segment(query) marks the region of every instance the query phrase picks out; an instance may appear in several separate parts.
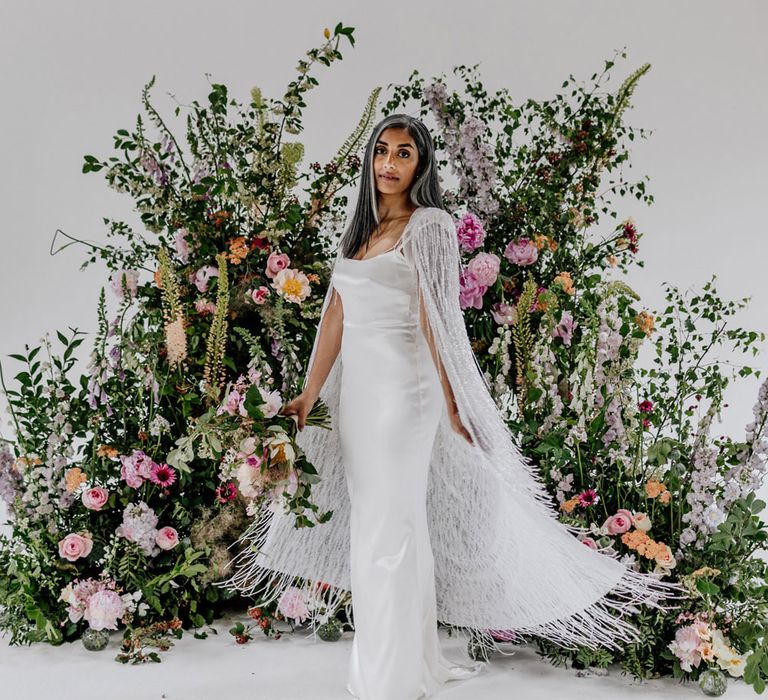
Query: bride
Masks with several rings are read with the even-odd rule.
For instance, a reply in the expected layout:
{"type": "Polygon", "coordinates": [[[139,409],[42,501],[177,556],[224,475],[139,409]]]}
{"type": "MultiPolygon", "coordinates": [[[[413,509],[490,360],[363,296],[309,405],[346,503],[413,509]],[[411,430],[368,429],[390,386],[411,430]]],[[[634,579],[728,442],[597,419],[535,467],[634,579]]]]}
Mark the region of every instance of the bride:
{"type": "Polygon", "coordinates": [[[365,151],[357,205],[337,251],[301,393],[281,409],[296,418],[299,429],[297,441],[322,476],[312,495],[321,510],[333,509],[331,521],[311,528],[293,528],[294,515],[265,508],[238,542],[249,544],[234,560],[236,571],[223,585],[242,593],[259,595],[264,604],[277,599],[298,577],[310,606],[312,629],[343,603],[353,622],[354,631],[346,690],[354,696],[368,700],[410,700],[435,694],[445,681],[474,677],[485,663],[459,664],[443,656],[436,628],[439,621],[485,647],[500,650],[497,639],[535,635],[565,646],[618,647],[637,638],[637,630],[623,615],[680,597],[681,587],[634,570],[578,542],[575,529],[561,523],[534,465],[521,453],[495,403],[472,350],[459,304],[460,256],[453,218],[443,207],[432,138],[422,121],[399,113],[384,118],[374,129],[365,151]],[[305,425],[306,415],[319,397],[330,409],[332,430],[305,425]],[[322,587],[325,603],[314,605],[322,587]]]}

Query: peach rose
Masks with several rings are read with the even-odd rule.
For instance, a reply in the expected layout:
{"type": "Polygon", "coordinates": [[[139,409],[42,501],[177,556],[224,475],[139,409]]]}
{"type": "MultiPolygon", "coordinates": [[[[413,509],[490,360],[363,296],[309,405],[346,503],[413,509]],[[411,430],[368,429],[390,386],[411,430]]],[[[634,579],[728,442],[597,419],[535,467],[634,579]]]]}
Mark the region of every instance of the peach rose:
{"type": "Polygon", "coordinates": [[[73,562],[82,557],[83,558],[88,556],[92,550],[93,542],[88,533],[79,534],[75,533],[70,533],[58,542],[59,555],[69,561],[73,562]]]}
{"type": "Polygon", "coordinates": [[[638,512],[633,515],[633,523],[636,528],[645,532],[651,529],[652,524],[649,518],[645,513],[638,512]]]}
{"type": "Polygon", "coordinates": [[[101,510],[107,502],[109,495],[108,490],[102,487],[93,487],[83,492],[82,497],[83,505],[87,508],[96,511],[101,510]]]}
{"type": "Polygon", "coordinates": [[[167,551],[173,549],[178,543],[178,533],[174,528],[167,526],[158,530],[155,537],[156,544],[162,549],[167,551]]]}

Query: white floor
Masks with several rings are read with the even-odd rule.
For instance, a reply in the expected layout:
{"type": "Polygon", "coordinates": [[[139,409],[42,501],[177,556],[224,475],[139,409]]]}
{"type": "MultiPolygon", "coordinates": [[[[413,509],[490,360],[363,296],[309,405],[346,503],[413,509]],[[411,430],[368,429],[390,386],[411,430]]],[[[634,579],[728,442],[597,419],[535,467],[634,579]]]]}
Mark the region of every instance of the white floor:
{"type": "MultiPolygon", "coordinates": [[[[170,650],[162,654],[163,663],[134,666],[120,664],[113,659],[119,648],[121,634],[115,632],[108,648],[101,652],[87,652],[79,642],[56,647],[45,644],[28,647],[9,647],[6,638],[0,639],[0,699],[5,700],[104,700],[223,700],[227,698],[265,700],[352,700],[344,688],[353,632],[346,632],[338,642],[313,641],[306,629],[286,634],[279,640],[265,638],[261,633],[246,645],[238,645],[227,631],[235,620],[225,618],[215,623],[218,634],[199,641],[188,633],[170,650]]],[[[704,697],[694,683],[681,684],[671,679],[636,682],[615,667],[605,676],[578,677],[574,670],[555,667],[537,655],[534,646],[519,647],[513,656],[494,656],[482,674],[471,679],[449,682],[437,696],[442,700],[550,700],[557,698],[608,700],[704,697]]],[[[446,655],[456,660],[466,660],[463,641],[440,630],[446,655]]],[[[756,697],[752,689],[741,681],[730,681],[727,696],[732,699],[756,697]]]]}

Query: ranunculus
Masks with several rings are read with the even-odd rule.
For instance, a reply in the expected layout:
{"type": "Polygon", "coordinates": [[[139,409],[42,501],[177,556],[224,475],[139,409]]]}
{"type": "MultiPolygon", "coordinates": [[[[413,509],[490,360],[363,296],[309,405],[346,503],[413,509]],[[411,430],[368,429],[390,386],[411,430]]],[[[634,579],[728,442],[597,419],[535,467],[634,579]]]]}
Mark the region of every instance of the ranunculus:
{"type": "Polygon", "coordinates": [[[88,557],[93,547],[93,542],[89,534],[84,534],[70,533],[58,542],[59,555],[71,562],[73,562],[80,558],[88,557]]]}
{"type": "Polygon", "coordinates": [[[268,257],[267,264],[265,272],[266,276],[272,279],[282,270],[287,268],[290,264],[290,258],[287,254],[283,253],[272,252],[268,257]]]}
{"type": "Polygon", "coordinates": [[[102,487],[93,487],[83,492],[82,497],[83,505],[87,508],[96,511],[101,510],[107,502],[109,495],[109,491],[102,487]]]}
{"type": "Polygon", "coordinates": [[[525,266],[533,264],[538,258],[538,250],[536,246],[530,239],[524,237],[514,241],[510,241],[506,247],[503,255],[512,263],[521,266],[525,266]]]}
{"type": "Polygon", "coordinates": [[[630,511],[625,509],[621,509],[608,518],[603,525],[610,535],[617,535],[628,531],[633,526],[633,517],[630,511]]]}
{"type": "Polygon", "coordinates": [[[516,319],[516,310],[515,306],[504,302],[498,302],[491,307],[491,314],[495,322],[500,325],[506,324],[511,325],[515,323],[516,319]]]}
{"type": "Polygon", "coordinates": [[[637,512],[633,516],[633,520],[634,526],[638,529],[646,532],[651,529],[652,524],[649,517],[645,513],[637,512]]]}
{"type": "Polygon", "coordinates": [[[250,295],[253,302],[259,305],[264,304],[269,293],[269,288],[263,285],[252,291],[250,295]]]}
{"type": "Polygon", "coordinates": [[[500,268],[500,258],[496,255],[492,253],[480,252],[468,262],[467,269],[481,285],[488,287],[492,286],[496,281],[500,268]]]}
{"type": "Polygon", "coordinates": [[[178,543],[178,534],[176,530],[169,526],[165,526],[157,531],[155,538],[156,544],[162,549],[166,551],[173,549],[178,543]]]}
{"type": "Polygon", "coordinates": [[[483,296],[487,290],[486,286],[481,284],[469,271],[463,270],[460,274],[460,290],[459,299],[461,310],[470,307],[479,309],[482,308],[483,296]]]}
{"type": "Polygon", "coordinates": [[[120,595],[113,590],[105,589],[96,592],[89,597],[84,617],[88,622],[92,630],[117,629],[119,619],[121,618],[125,611],[124,603],[120,595]]]}

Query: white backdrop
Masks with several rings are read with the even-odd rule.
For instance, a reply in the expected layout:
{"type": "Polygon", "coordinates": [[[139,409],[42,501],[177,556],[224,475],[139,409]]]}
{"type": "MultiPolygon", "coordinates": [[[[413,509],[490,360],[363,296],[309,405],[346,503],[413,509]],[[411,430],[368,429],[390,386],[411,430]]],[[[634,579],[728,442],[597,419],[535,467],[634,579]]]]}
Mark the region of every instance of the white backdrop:
{"type": "MultiPolygon", "coordinates": [[[[103,216],[137,222],[129,197],[109,190],[100,174],[81,175],[83,155],[110,156],[113,132],[134,126],[143,85],[156,74],[153,103],[172,122],[174,104],[205,100],[209,80],[226,84],[241,101],[256,84],[268,95],[280,96],[304,51],[323,42],[322,29],[340,22],[355,27],[356,48],[341,43],[344,60],[315,73],[321,84],[307,95],[304,162],[329,158],[355,125],[372,87],[405,81],[414,66],[426,77],[449,71],[455,64],[478,64],[488,89],[507,87],[518,100],[552,97],[569,74],[584,81],[624,46],[629,60],[619,62],[612,87],[647,60],[653,68],[640,82],[626,117],[631,125],[655,130],[648,140],[635,141],[632,175],[648,174],[656,203],[650,207],[628,200],[620,214],[636,218],[646,269],[633,271],[629,281],[652,309],[662,303],[662,281],[698,288],[715,272],[724,297],[753,296],[750,308],[740,319],[743,326],[768,331],[768,287],[764,275],[768,253],[766,223],[768,95],[766,91],[768,5],[757,0],[622,3],[592,0],[460,2],[301,2],[281,3],[177,1],[121,3],[87,0],[76,3],[4,0],[0,9],[0,68],[2,83],[0,191],[2,195],[0,302],[0,358],[7,378],[18,368],[6,355],[34,343],[46,332],[71,326],[92,333],[95,329],[97,292],[106,275],[99,264],[80,272],[86,249],[75,245],[51,258],[48,250],[56,227],[80,238],[104,241],[103,216]]],[[[729,408],[713,431],[741,437],[756,395],[757,381],[741,380],[728,391],[729,408]]],[[[766,372],[768,365],[764,354],[751,363],[766,372]]],[[[4,412],[0,432],[12,436],[4,412]]]]}

